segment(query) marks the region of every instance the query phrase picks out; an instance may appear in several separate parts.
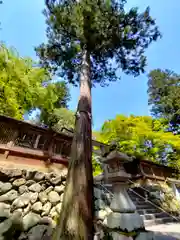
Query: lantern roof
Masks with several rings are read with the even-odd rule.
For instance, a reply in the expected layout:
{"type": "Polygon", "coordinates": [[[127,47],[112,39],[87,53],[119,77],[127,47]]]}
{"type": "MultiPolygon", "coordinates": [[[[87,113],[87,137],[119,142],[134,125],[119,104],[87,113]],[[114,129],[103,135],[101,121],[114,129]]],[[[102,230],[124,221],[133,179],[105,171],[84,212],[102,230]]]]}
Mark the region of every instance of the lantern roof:
{"type": "Polygon", "coordinates": [[[112,151],[105,157],[107,158],[103,158],[102,161],[104,163],[109,164],[115,161],[128,162],[132,161],[132,158],[128,156],[129,155],[123,153],[116,150],[112,151]]]}

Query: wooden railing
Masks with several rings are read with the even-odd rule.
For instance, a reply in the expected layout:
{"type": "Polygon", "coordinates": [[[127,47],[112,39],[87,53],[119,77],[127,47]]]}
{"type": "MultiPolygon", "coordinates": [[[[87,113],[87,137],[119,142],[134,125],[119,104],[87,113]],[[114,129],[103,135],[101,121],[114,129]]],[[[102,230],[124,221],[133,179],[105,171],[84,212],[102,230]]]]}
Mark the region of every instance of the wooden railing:
{"type": "Polygon", "coordinates": [[[35,158],[49,159],[57,162],[62,160],[67,161],[69,157],[70,153],[72,139],[73,138],[67,135],[54,132],[54,131],[30,124],[26,122],[20,121],[3,116],[0,116],[0,148],[1,154],[3,151],[6,159],[10,153],[23,156],[29,156],[35,158]]]}
{"type": "MultiPolygon", "coordinates": [[[[18,156],[29,158],[38,159],[49,160],[53,162],[68,163],[69,158],[71,150],[72,138],[73,134],[69,135],[62,133],[58,133],[50,129],[34,125],[27,122],[17,120],[4,116],[0,116],[0,154],[7,159],[9,155],[18,156]]],[[[96,147],[95,153],[100,155],[110,146],[99,142],[93,139],[92,142],[93,148],[96,147]]]]}
{"type": "Polygon", "coordinates": [[[141,160],[137,161],[136,159],[136,161],[125,163],[124,166],[127,172],[131,174],[133,179],[145,178],[149,179],[153,179],[159,181],[164,181],[169,178],[175,178],[173,177],[179,173],[180,172],[176,169],[175,169],[163,165],[146,160],[141,160]]]}
{"type": "Polygon", "coordinates": [[[148,161],[141,161],[140,164],[140,169],[143,176],[150,179],[154,179],[158,181],[164,181],[168,178],[174,177],[172,176],[175,174],[179,172],[175,169],[165,166],[161,165],[148,161]]]}

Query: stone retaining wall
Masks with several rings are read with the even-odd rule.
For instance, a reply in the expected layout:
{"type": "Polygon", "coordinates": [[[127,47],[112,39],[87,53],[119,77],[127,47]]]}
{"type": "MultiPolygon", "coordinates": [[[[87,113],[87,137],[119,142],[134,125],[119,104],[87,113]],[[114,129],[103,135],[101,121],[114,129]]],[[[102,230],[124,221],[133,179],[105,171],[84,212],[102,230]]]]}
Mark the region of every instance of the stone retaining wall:
{"type": "Polygon", "coordinates": [[[8,239],[31,240],[49,239],[52,233],[53,228],[55,227],[57,218],[60,212],[62,203],[66,177],[67,173],[67,169],[62,170],[60,174],[56,175],[55,173],[45,173],[36,171],[32,171],[15,169],[0,169],[0,240],[8,239]]]}
{"type": "MultiPolygon", "coordinates": [[[[60,173],[56,174],[52,172],[50,173],[45,173],[37,171],[33,171],[16,169],[6,169],[0,168],[0,240],[47,240],[51,239],[52,233],[55,227],[61,209],[67,173],[67,168],[63,169],[60,173]]],[[[111,200],[108,194],[104,194],[104,192],[95,186],[94,191],[95,215],[95,222],[106,225],[106,217],[111,211],[109,205],[111,200]]],[[[101,240],[103,237],[103,232],[101,231],[101,240]]],[[[96,231],[99,231],[96,225],[96,231]]]]}

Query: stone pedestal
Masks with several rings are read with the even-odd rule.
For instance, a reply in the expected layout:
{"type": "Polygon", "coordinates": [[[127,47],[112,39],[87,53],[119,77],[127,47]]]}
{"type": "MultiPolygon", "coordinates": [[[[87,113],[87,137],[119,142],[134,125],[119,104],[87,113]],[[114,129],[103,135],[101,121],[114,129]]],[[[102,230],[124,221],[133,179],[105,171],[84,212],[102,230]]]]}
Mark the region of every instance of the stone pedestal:
{"type": "Polygon", "coordinates": [[[128,183],[124,182],[118,182],[113,184],[113,194],[114,196],[111,203],[110,208],[111,208],[113,212],[128,213],[134,213],[136,209],[136,207],[130,198],[127,192],[128,188],[128,183]]]}
{"type": "Polygon", "coordinates": [[[113,192],[114,196],[112,201],[110,207],[112,211],[107,217],[106,222],[107,226],[111,233],[111,237],[115,240],[130,240],[134,239],[139,240],[143,239],[144,240],[153,240],[154,238],[153,233],[145,231],[144,224],[142,217],[137,213],[136,212],[136,207],[130,198],[127,191],[129,185],[125,182],[118,182],[113,185],[113,192]]]}
{"type": "Polygon", "coordinates": [[[119,182],[120,183],[115,183],[113,187],[114,191],[114,196],[112,201],[110,207],[112,211],[108,216],[107,219],[107,226],[111,229],[119,229],[123,231],[130,232],[134,231],[138,229],[143,229],[144,225],[143,220],[140,215],[135,212],[136,208],[134,204],[130,198],[127,192],[128,184],[119,182]]]}

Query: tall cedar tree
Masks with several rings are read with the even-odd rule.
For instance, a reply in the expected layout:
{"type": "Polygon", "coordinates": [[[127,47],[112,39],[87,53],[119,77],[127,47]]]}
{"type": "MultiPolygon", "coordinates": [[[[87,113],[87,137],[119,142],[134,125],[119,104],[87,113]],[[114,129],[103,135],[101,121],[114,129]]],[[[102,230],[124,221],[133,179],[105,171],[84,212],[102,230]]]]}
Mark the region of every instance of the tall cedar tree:
{"type": "Polygon", "coordinates": [[[125,0],[46,0],[46,8],[44,12],[46,18],[48,43],[39,46],[36,50],[40,58],[43,65],[58,75],[74,85],[80,85],[80,96],[76,115],[75,132],[72,145],[71,157],[64,196],[63,204],[58,227],[56,233],[55,239],[72,240],[84,240],[93,239],[94,234],[93,223],[93,196],[92,157],[91,134],[92,136],[91,123],[91,87],[98,82],[102,87],[110,81],[117,81],[116,71],[119,67],[123,72],[136,76],[143,72],[146,64],[146,59],[144,52],[151,42],[156,41],[160,34],[154,20],[150,15],[148,7],[144,12],[140,13],[136,7],[127,12],[124,9],[125,0]]]}
{"type": "Polygon", "coordinates": [[[166,119],[169,125],[169,130],[175,133],[180,133],[180,75],[177,74],[172,71],[168,70],[163,70],[157,69],[152,71],[151,71],[148,76],[149,80],[148,81],[149,105],[151,105],[151,109],[152,113],[155,117],[162,118],[166,119]]]}

